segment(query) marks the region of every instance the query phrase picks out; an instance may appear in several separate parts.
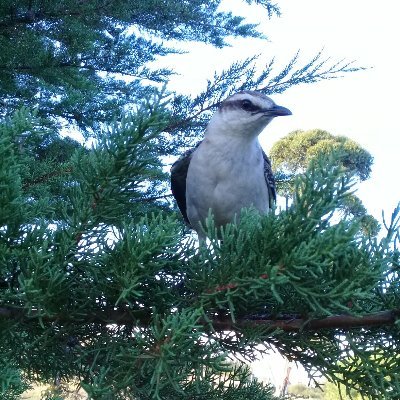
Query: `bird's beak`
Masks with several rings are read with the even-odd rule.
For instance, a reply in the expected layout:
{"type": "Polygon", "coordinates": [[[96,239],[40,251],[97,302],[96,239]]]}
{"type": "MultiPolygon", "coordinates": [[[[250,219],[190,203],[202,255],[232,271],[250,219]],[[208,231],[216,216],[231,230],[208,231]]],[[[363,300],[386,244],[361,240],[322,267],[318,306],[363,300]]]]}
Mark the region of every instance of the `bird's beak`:
{"type": "Polygon", "coordinates": [[[281,116],[285,116],[292,115],[292,112],[287,108],[282,106],[276,105],[274,105],[273,108],[271,108],[267,110],[264,111],[264,114],[272,117],[281,116]]]}

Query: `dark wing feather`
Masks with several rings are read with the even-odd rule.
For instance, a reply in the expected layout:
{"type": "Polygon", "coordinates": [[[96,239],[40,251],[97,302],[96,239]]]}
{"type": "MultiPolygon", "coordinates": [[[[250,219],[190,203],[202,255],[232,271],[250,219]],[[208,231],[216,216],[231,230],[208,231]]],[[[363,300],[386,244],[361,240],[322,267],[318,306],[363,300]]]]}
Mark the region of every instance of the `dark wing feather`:
{"type": "Polygon", "coordinates": [[[174,197],[185,222],[190,226],[190,223],[187,215],[186,200],[186,182],[188,170],[192,155],[197,148],[201,142],[200,142],[193,148],[188,150],[181,156],[178,159],[171,167],[171,190],[174,197]]]}
{"type": "Polygon", "coordinates": [[[270,208],[271,208],[275,205],[276,201],[276,192],[275,179],[272,170],[271,163],[268,157],[264,151],[262,151],[264,162],[264,174],[266,182],[268,187],[270,208]]]}

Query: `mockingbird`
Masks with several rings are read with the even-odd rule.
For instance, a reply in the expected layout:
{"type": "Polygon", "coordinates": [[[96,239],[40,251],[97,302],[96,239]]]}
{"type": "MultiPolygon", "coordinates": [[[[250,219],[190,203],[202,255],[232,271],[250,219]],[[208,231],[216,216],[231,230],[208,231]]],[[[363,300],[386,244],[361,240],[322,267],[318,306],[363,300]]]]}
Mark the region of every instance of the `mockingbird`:
{"type": "Polygon", "coordinates": [[[274,117],[291,115],[291,111],[284,107],[276,105],[270,98],[259,92],[253,91],[241,91],[225,99],[211,119],[205,131],[205,138],[194,148],[185,152],[173,165],[171,169],[171,189],[186,223],[196,231],[201,239],[205,237],[203,226],[211,210],[217,228],[222,226],[238,217],[242,208],[253,207],[262,213],[266,213],[276,200],[275,184],[270,162],[266,154],[262,149],[258,140],[258,136],[274,117]]]}

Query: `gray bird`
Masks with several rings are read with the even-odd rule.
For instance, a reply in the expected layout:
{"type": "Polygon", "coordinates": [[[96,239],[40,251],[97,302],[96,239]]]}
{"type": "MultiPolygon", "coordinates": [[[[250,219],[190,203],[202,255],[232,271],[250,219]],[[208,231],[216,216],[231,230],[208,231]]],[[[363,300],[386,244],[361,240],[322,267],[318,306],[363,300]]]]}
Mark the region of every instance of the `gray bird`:
{"type": "Polygon", "coordinates": [[[284,107],[276,105],[270,98],[259,92],[253,91],[241,91],[229,97],[222,102],[207,126],[204,139],[194,148],[186,152],[171,166],[171,189],[186,223],[192,228],[196,230],[200,238],[204,239],[204,223],[210,211],[214,217],[215,225],[220,227],[238,218],[242,208],[253,207],[262,213],[266,213],[272,206],[276,199],[275,184],[270,162],[266,154],[262,149],[258,140],[258,136],[267,125],[277,116],[284,116],[292,114],[290,110],[284,107]]]}

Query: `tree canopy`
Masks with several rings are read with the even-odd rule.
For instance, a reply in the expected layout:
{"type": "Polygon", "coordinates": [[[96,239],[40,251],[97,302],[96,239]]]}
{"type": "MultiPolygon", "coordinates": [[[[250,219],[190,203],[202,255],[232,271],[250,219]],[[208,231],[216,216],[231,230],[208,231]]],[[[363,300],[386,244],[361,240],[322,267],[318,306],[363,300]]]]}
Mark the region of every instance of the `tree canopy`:
{"type": "MultiPolygon", "coordinates": [[[[157,84],[166,83],[173,71],[155,68],[151,62],[162,56],[179,51],[179,41],[199,41],[223,48],[231,37],[262,37],[255,25],[246,23],[242,17],[217,10],[221,0],[206,1],[198,0],[187,2],[173,0],[163,1],[74,0],[66,1],[19,1],[1,0],[0,5],[0,94],[2,98],[0,113],[6,116],[23,105],[38,109],[39,115],[50,117],[54,121],[70,124],[77,128],[94,133],[99,123],[108,122],[120,117],[142,98],[156,90],[157,84]]],[[[176,95],[173,105],[175,118],[184,115],[186,120],[190,120],[227,94],[241,87],[265,89],[271,92],[279,92],[292,85],[336,77],[339,73],[358,69],[350,63],[330,63],[319,54],[303,66],[297,67],[298,55],[294,56],[285,69],[272,75],[273,59],[259,75],[254,74],[254,59],[240,60],[230,68],[212,81],[207,89],[193,99],[176,95]]],[[[263,7],[267,18],[279,14],[279,7],[269,0],[256,1],[248,0],[249,4],[257,4],[263,7]]]]}
{"type": "MultiPolygon", "coordinates": [[[[253,379],[243,360],[253,360],[259,345],[274,346],[284,355],[303,364],[312,376],[317,369],[334,382],[342,382],[372,398],[396,398],[400,388],[397,354],[399,348],[398,209],[394,214],[384,239],[361,233],[359,218],[336,220],[331,217],[349,198],[354,178],[338,160],[326,154],[313,159],[307,172],[294,180],[294,204],[280,213],[260,216],[246,209],[239,225],[228,225],[218,240],[211,218],[208,224],[210,244],[199,247],[187,231],[169,199],[167,167],[171,157],[197,140],[213,110],[225,96],[239,89],[257,89],[268,94],[280,92],[294,85],[328,79],[357,69],[351,64],[329,62],[320,53],[300,67],[297,53],[283,70],[276,71],[272,59],[260,73],[255,70],[256,57],[234,63],[228,70],[217,72],[202,93],[187,97],[168,89],[168,78],[173,71],[155,69],[152,60],[178,50],[180,41],[193,40],[223,47],[231,36],[256,37],[261,35],[239,16],[218,11],[219,1],[31,1],[0,0],[0,90],[1,94],[0,151],[0,390],[4,399],[18,399],[25,388],[34,383],[78,382],[93,399],[275,399],[272,388],[253,379]],[[67,136],[76,130],[93,139],[91,147],[67,136]]],[[[267,18],[279,14],[279,8],[268,0],[246,1],[262,7],[267,18]]],[[[62,385],[57,385],[53,398],[62,398],[62,385]]]]}
{"type": "Polygon", "coordinates": [[[341,153],[340,162],[346,169],[348,173],[362,180],[366,179],[370,176],[373,159],[371,154],[354,141],[344,136],[335,136],[326,131],[319,129],[314,129],[306,131],[298,130],[290,133],[275,143],[271,149],[270,156],[273,161],[274,169],[281,174],[295,175],[304,172],[312,158],[322,154],[328,154],[339,150],[341,153]]]}
{"type": "MultiPolygon", "coordinates": [[[[319,156],[336,152],[338,155],[338,160],[348,175],[359,181],[363,181],[369,178],[373,162],[373,158],[371,154],[357,143],[345,136],[335,136],[326,131],[319,129],[314,129],[306,131],[297,130],[280,139],[272,146],[270,155],[277,181],[277,193],[286,198],[286,203],[293,197],[294,189],[294,180],[295,176],[305,172],[310,161],[319,156]]],[[[367,233],[374,235],[378,234],[380,228],[380,224],[373,216],[368,214],[366,209],[359,198],[354,194],[348,196],[340,211],[343,218],[360,218],[362,221],[362,229],[367,233]]]]}

